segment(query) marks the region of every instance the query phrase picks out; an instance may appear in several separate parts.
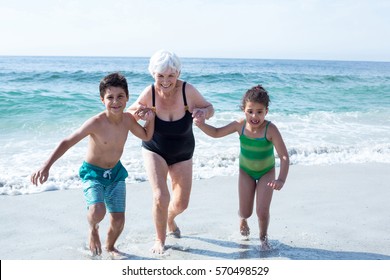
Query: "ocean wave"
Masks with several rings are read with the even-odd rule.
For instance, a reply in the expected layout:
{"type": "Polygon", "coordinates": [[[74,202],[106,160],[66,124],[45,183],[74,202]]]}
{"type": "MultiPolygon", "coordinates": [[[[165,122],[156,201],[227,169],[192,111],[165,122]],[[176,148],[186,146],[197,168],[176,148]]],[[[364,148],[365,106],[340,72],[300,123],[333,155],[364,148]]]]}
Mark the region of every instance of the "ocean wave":
{"type": "MultiPolygon", "coordinates": [[[[362,147],[356,146],[332,146],[292,147],[288,149],[291,165],[326,165],[356,163],[390,163],[390,144],[378,144],[378,145],[362,147]]],[[[27,175],[16,168],[10,168],[7,172],[0,174],[0,195],[22,195],[49,191],[73,189],[81,188],[81,181],[77,174],[79,162],[75,163],[68,163],[68,166],[60,166],[54,167],[48,182],[39,187],[33,186],[29,180],[29,175],[27,175]]],[[[193,179],[205,179],[217,176],[230,176],[238,174],[238,147],[230,147],[223,149],[216,147],[212,149],[198,145],[193,160],[193,179]]],[[[143,165],[142,157],[122,161],[130,176],[126,179],[126,183],[136,183],[148,181],[143,165]]],[[[276,166],[279,167],[279,160],[276,154],[276,166]]]]}
{"type": "MultiPolygon", "coordinates": [[[[94,72],[88,71],[79,70],[75,71],[48,71],[16,72],[2,72],[2,79],[10,83],[19,83],[21,82],[26,83],[28,82],[39,83],[70,82],[82,82],[87,84],[90,83],[98,85],[98,84],[103,77],[109,73],[105,72],[94,72]]],[[[145,73],[141,73],[129,71],[121,71],[125,76],[133,79],[138,78],[143,80],[151,75],[145,73]]]]}

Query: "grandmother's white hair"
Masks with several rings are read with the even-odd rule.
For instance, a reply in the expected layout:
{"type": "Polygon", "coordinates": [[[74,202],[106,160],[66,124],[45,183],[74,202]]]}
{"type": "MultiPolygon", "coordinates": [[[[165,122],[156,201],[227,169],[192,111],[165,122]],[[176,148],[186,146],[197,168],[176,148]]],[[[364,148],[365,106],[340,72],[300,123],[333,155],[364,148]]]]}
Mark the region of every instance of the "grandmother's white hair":
{"type": "Polygon", "coordinates": [[[176,70],[179,74],[181,70],[181,62],[179,58],[175,53],[165,50],[160,50],[151,56],[148,69],[152,77],[154,73],[160,73],[164,72],[169,69],[171,69],[176,70]]]}

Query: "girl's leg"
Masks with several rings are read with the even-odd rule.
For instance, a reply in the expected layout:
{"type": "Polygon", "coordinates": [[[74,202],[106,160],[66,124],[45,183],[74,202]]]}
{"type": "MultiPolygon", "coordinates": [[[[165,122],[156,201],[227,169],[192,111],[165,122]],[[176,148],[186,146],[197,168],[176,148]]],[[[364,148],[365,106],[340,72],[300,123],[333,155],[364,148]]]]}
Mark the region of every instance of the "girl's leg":
{"type": "Polygon", "coordinates": [[[172,183],[172,199],[170,202],[168,210],[168,219],[167,221],[168,231],[173,233],[173,236],[180,237],[180,231],[175,222],[174,219],[185,210],[186,210],[189,204],[190,196],[192,185],[192,159],[185,161],[174,164],[169,167],[169,173],[172,183]]]}
{"type": "Polygon", "coordinates": [[[267,238],[268,233],[268,229],[270,218],[270,206],[272,198],[273,193],[273,189],[266,184],[275,178],[275,169],[273,169],[261,177],[257,184],[256,189],[256,211],[258,218],[260,233],[260,237],[261,249],[266,250],[270,249],[267,238]]]}
{"type": "Polygon", "coordinates": [[[247,223],[247,219],[252,215],[253,209],[254,200],[256,183],[254,179],[247,174],[247,173],[240,169],[239,172],[239,181],[238,185],[239,199],[239,212],[238,212],[240,219],[240,234],[246,237],[250,235],[250,231],[249,227],[247,223]]]}
{"type": "Polygon", "coordinates": [[[152,210],[156,233],[156,240],[154,245],[151,249],[152,253],[162,254],[165,250],[166,231],[168,214],[168,209],[170,198],[167,182],[168,166],[163,158],[155,153],[149,151],[145,149],[142,149],[145,166],[152,189],[153,195],[153,205],[152,210]]]}

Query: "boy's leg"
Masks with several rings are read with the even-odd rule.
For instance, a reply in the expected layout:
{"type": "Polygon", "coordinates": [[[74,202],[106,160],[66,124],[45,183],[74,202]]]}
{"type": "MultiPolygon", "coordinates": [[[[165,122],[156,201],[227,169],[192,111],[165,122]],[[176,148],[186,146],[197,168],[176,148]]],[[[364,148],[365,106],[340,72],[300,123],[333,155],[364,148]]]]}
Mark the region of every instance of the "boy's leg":
{"type": "Polygon", "coordinates": [[[106,209],[104,203],[96,203],[96,204],[89,206],[89,208],[87,218],[90,227],[89,246],[90,249],[93,255],[100,255],[102,252],[100,239],[98,229],[99,231],[99,224],[103,219],[105,215],[106,211],[106,209]]]}
{"type": "Polygon", "coordinates": [[[108,210],[110,214],[110,222],[108,231],[107,235],[106,246],[106,251],[115,253],[119,251],[115,248],[115,243],[122,232],[124,227],[125,221],[126,194],[126,186],[125,181],[118,181],[120,182],[115,182],[109,186],[106,187],[105,194],[105,202],[108,210]]]}
{"type": "Polygon", "coordinates": [[[256,199],[256,212],[258,217],[260,233],[260,240],[262,249],[266,250],[270,249],[267,238],[268,233],[268,229],[270,218],[270,206],[272,198],[273,193],[273,189],[266,184],[275,178],[275,169],[273,169],[261,177],[257,184],[256,191],[257,192],[256,199]]]}
{"type": "Polygon", "coordinates": [[[116,213],[110,213],[110,224],[107,236],[106,245],[106,250],[109,252],[116,253],[118,252],[116,248],[114,247],[115,243],[122,232],[124,227],[125,221],[125,213],[123,212],[118,212],[116,213]]]}
{"type": "Polygon", "coordinates": [[[104,203],[103,190],[104,187],[97,181],[92,180],[88,180],[83,183],[83,187],[84,197],[86,201],[88,207],[88,211],[87,218],[89,225],[90,229],[89,242],[89,247],[93,255],[100,255],[102,251],[100,239],[98,229],[99,229],[98,225],[103,219],[106,213],[106,208],[104,203]]]}
{"type": "Polygon", "coordinates": [[[238,185],[239,199],[239,212],[238,212],[240,219],[240,231],[241,235],[245,237],[249,236],[250,232],[249,227],[247,223],[247,219],[252,215],[254,200],[256,183],[253,178],[248,175],[245,171],[239,169],[239,181],[238,185]]]}

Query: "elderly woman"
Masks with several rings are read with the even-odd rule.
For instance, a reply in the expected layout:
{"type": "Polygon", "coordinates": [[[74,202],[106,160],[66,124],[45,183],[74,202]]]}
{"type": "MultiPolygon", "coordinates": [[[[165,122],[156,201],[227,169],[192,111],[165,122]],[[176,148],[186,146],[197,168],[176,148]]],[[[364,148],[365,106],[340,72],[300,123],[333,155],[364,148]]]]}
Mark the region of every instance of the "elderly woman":
{"type": "Polygon", "coordinates": [[[154,134],[152,140],[142,142],[142,151],[146,169],[153,193],[153,215],[156,232],[155,244],[151,249],[153,253],[164,254],[166,235],[179,238],[181,233],[174,219],[188,207],[192,184],[192,158],[195,146],[195,142],[192,127],[194,118],[205,116],[206,120],[214,115],[213,105],[204,98],[194,86],[179,79],[181,68],[181,63],[178,57],[172,52],[162,50],[157,52],[151,57],[148,69],[155,81],[151,86],[146,87],[137,100],[130,106],[129,111],[138,119],[144,119],[144,108],[151,108],[156,112],[154,134]],[[168,173],[171,180],[172,188],[172,196],[170,193],[167,182],[168,173]]]}

